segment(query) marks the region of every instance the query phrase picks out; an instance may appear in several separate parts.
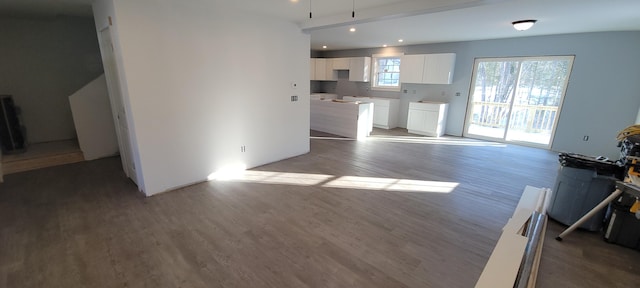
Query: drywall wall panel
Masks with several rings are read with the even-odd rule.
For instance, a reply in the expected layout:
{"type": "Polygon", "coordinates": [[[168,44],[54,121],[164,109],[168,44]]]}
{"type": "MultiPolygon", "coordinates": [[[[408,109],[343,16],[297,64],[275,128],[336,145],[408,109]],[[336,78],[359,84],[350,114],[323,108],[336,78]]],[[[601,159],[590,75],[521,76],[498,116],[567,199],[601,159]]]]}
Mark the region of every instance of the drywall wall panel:
{"type": "MultiPolygon", "coordinates": [[[[553,151],[567,151],[591,155],[600,155],[615,159],[619,157],[615,137],[617,132],[632,124],[638,112],[640,84],[637,80],[640,75],[640,60],[636,51],[640,44],[640,32],[606,32],[527,37],[504,39],[392,47],[394,51],[407,54],[456,53],[456,64],[453,83],[449,85],[432,85],[404,84],[402,92],[397,96],[401,101],[400,123],[406,123],[406,115],[409,102],[419,100],[442,101],[450,103],[446,134],[459,136],[463,134],[464,124],[474,62],[475,58],[494,57],[568,55],[576,55],[557,130],[552,146],[553,151]],[[582,141],[584,135],[589,135],[589,141],[582,141]]],[[[384,48],[320,52],[320,57],[346,57],[367,56],[386,52],[384,48]]],[[[372,96],[373,92],[366,87],[354,88],[347,89],[357,89],[361,96],[372,96]]],[[[340,89],[325,89],[325,92],[341,94],[340,89]]],[[[335,88],[348,87],[348,83],[344,85],[335,88]]]]}
{"type": "Polygon", "coordinates": [[[146,194],[150,195],[204,180],[217,171],[235,167],[253,167],[309,152],[309,36],[303,33],[294,24],[260,15],[249,15],[230,6],[210,1],[139,0],[135,1],[115,0],[113,4],[114,37],[118,42],[121,68],[130,112],[129,119],[135,127],[135,137],[146,194]],[[290,102],[293,95],[299,96],[297,102],[290,102]]]}
{"type": "Polygon", "coordinates": [[[64,16],[36,18],[14,18],[4,15],[0,20],[0,37],[2,44],[0,48],[1,61],[0,70],[0,94],[12,95],[17,106],[21,107],[23,123],[27,130],[27,140],[31,143],[36,143],[70,139],[76,136],[68,99],[70,95],[103,73],[102,64],[94,24],[91,18],[68,17],[64,16]]]}
{"type": "Polygon", "coordinates": [[[106,81],[104,74],[103,74],[70,96],[69,100],[72,111],[73,118],[77,133],[79,145],[83,153],[85,160],[92,160],[117,155],[119,151],[118,143],[115,129],[106,81]]]}

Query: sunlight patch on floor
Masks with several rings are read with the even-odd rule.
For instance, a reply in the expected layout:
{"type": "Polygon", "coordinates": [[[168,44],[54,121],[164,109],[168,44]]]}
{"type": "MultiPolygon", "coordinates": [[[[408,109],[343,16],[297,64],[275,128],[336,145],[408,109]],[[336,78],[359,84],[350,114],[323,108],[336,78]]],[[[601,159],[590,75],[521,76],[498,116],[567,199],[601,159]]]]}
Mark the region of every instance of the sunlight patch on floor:
{"type": "Polygon", "coordinates": [[[207,179],[208,181],[219,180],[223,181],[228,180],[234,179],[244,174],[247,168],[245,164],[238,163],[240,164],[234,164],[228,165],[208,175],[207,179]]]}
{"type": "Polygon", "coordinates": [[[459,184],[454,182],[424,181],[420,180],[398,179],[388,178],[370,177],[348,176],[342,176],[323,185],[324,187],[356,189],[382,190],[386,191],[417,192],[448,193],[453,191],[459,184]]]}
{"type": "Polygon", "coordinates": [[[404,143],[427,144],[447,145],[458,146],[474,146],[497,147],[506,147],[506,144],[494,142],[482,141],[473,139],[463,138],[446,138],[411,136],[393,136],[373,135],[365,139],[368,141],[392,142],[397,143],[404,143]]]}
{"type": "Polygon", "coordinates": [[[385,191],[432,193],[450,193],[460,184],[453,182],[427,181],[419,180],[387,178],[377,177],[345,176],[339,176],[323,174],[296,173],[284,172],[262,171],[252,171],[250,170],[237,173],[223,173],[224,177],[210,178],[209,181],[220,181],[271,184],[279,184],[301,186],[318,186],[330,188],[359,189],[385,191]]]}
{"type": "Polygon", "coordinates": [[[257,171],[246,171],[239,177],[231,180],[254,183],[273,184],[283,184],[303,186],[309,186],[318,185],[329,180],[335,176],[320,174],[293,173],[283,172],[257,171]]]}

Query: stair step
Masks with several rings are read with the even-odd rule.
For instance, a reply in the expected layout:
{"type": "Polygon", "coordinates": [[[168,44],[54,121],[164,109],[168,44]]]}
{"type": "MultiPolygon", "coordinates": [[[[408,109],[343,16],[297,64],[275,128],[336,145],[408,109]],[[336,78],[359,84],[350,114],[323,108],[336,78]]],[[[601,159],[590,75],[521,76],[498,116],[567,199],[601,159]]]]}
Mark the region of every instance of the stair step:
{"type": "Polygon", "coordinates": [[[37,158],[25,159],[18,160],[5,162],[2,163],[2,171],[4,175],[5,175],[33,170],[50,167],[67,164],[75,163],[84,161],[84,157],[81,151],[73,152],[53,155],[42,156],[37,158]]]}
{"type": "Polygon", "coordinates": [[[79,147],[78,143],[75,138],[70,140],[66,140],[33,144],[28,146],[25,152],[21,153],[2,155],[2,162],[0,172],[0,183],[3,175],[39,169],[49,167],[80,162],[85,160],[82,152],[79,147]]]}

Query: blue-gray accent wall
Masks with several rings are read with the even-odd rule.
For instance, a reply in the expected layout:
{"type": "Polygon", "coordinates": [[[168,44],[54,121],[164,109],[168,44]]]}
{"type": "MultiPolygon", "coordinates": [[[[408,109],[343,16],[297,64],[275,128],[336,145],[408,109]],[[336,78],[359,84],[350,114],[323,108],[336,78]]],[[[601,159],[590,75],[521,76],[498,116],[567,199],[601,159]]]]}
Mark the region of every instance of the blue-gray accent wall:
{"type": "MultiPolygon", "coordinates": [[[[529,37],[461,42],[417,45],[374,49],[365,49],[334,51],[326,51],[312,54],[322,57],[340,57],[369,56],[390,50],[407,54],[456,53],[456,63],[453,83],[449,85],[433,85],[403,84],[403,92],[382,94],[370,90],[367,83],[348,82],[341,79],[336,83],[327,83],[324,89],[341,95],[381,96],[401,99],[401,109],[405,110],[409,102],[424,99],[450,102],[446,133],[450,135],[459,136],[463,134],[464,124],[474,62],[476,58],[494,57],[575,55],[572,72],[551,149],[555,151],[565,151],[589,155],[600,155],[615,159],[619,158],[616,136],[619,131],[634,123],[640,107],[640,31],[630,32],[602,32],[529,37]],[[589,136],[589,141],[583,141],[584,134],[589,136]]],[[[401,111],[400,123],[406,122],[406,111],[401,111]]]]}

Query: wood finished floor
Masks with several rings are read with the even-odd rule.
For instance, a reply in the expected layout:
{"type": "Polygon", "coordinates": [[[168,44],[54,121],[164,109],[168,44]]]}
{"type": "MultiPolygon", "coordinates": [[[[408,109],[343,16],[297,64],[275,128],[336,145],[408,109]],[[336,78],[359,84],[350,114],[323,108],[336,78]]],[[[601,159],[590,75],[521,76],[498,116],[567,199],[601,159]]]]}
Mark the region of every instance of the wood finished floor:
{"type": "MultiPolygon", "coordinates": [[[[0,186],[0,287],[473,287],[489,256],[525,185],[552,187],[558,166],[557,154],[544,150],[448,137],[436,140],[408,135],[400,130],[384,131],[376,129],[374,138],[361,142],[341,139],[315,138],[311,140],[311,153],[253,169],[253,173],[279,172],[296,174],[285,185],[286,173],[273,184],[243,181],[207,182],[148,198],[143,197],[123,174],[117,157],[8,175],[0,186]],[[358,176],[372,181],[394,179],[451,182],[460,183],[451,193],[409,192],[329,187],[340,176],[358,176]]],[[[551,221],[548,228],[537,287],[635,287],[640,281],[640,254],[636,251],[603,242],[599,233],[576,231],[560,242],[552,240],[564,227],[551,221]]]]}

